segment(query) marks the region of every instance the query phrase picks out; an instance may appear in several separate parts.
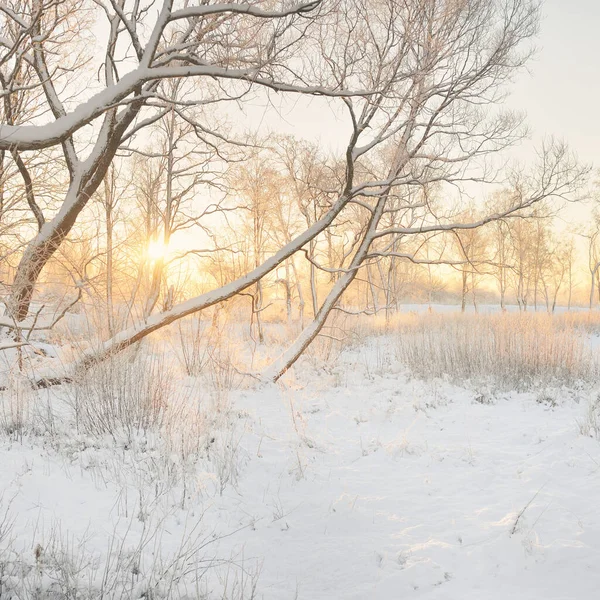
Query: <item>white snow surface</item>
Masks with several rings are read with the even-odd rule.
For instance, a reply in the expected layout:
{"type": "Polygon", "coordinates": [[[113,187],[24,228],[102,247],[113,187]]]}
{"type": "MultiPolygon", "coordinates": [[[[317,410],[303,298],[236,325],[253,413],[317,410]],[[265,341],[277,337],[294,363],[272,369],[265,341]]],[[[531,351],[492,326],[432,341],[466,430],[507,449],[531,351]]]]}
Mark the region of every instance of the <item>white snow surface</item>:
{"type": "MultiPolygon", "coordinates": [[[[135,544],[150,521],[160,521],[158,537],[144,549],[149,553],[175,554],[187,532],[194,528],[206,539],[205,557],[228,559],[259,575],[255,598],[267,600],[392,600],[408,598],[451,600],[586,600],[600,597],[600,442],[580,432],[594,390],[557,390],[549,402],[537,393],[487,394],[439,380],[430,382],[416,381],[390,359],[383,362],[368,348],[345,355],[337,368],[312,374],[306,362],[296,382],[233,392],[230,399],[234,431],[223,447],[229,446],[238,470],[219,494],[219,468],[208,458],[194,464],[184,490],[180,480],[169,486],[166,466],[153,471],[152,440],[141,441],[134,449],[112,441],[97,442],[74,433],[62,442],[30,434],[19,440],[0,435],[0,522],[6,509],[12,520],[11,555],[33,565],[36,546],[47,549],[52,531],[102,566],[112,535],[135,544]]],[[[223,578],[217,567],[206,571],[206,596],[222,598],[223,578]]],[[[181,381],[201,403],[203,390],[192,377],[181,381]]]]}

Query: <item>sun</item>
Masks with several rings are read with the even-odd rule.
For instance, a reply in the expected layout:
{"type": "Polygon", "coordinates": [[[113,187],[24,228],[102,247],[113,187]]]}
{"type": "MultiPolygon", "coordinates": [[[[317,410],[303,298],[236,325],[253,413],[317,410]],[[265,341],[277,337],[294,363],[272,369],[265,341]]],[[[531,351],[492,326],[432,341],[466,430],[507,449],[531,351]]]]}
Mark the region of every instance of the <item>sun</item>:
{"type": "Polygon", "coordinates": [[[147,250],[147,254],[148,258],[152,261],[164,260],[168,252],[168,246],[164,244],[161,240],[151,240],[148,244],[147,250]]]}

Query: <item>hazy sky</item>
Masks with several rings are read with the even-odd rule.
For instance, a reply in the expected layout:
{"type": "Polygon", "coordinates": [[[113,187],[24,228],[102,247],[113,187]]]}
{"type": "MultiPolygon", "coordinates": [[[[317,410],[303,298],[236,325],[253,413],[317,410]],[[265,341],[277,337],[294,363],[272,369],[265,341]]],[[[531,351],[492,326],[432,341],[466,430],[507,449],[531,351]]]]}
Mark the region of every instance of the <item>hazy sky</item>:
{"type": "MultiPolygon", "coordinates": [[[[600,169],[600,31],[600,0],[545,0],[540,31],[535,43],[537,51],[525,70],[516,77],[506,104],[509,108],[525,111],[531,132],[531,139],[512,151],[511,155],[523,162],[531,164],[535,159],[531,150],[546,136],[552,135],[566,141],[582,162],[600,169]]],[[[288,133],[315,141],[320,140],[325,148],[343,150],[349,135],[347,117],[337,120],[327,100],[317,98],[270,93],[270,101],[278,107],[279,116],[274,110],[266,109],[264,95],[243,108],[249,123],[261,124],[261,132],[288,133]]],[[[573,225],[578,229],[589,220],[592,203],[569,205],[561,212],[562,221],[561,229],[573,225]]],[[[239,108],[232,106],[232,118],[240,119],[239,108]]]]}
{"type": "MultiPolygon", "coordinates": [[[[537,142],[546,135],[553,135],[566,140],[584,163],[594,162],[600,167],[600,16],[600,0],[545,0],[541,28],[536,44],[538,51],[527,67],[516,79],[507,106],[526,111],[533,138],[537,142]]],[[[274,119],[273,112],[257,106],[249,111],[252,119],[268,118],[272,129],[311,138],[320,137],[326,145],[344,144],[346,137],[340,130],[340,123],[326,116],[330,111],[323,100],[297,97],[295,106],[290,106],[290,97],[281,96],[281,119],[274,119]]],[[[278,102],[278,96],[271,93],[271,101],[278,102]]]]}
{"type": "Polygon", "coordinates": [[[595,0],[546,0],[540,34],[537,42],[538,52],[529,66],[529,73],[523,73],[516,82],[509,105],[526,110],[529,123],[536,138],[548,134],[563,137],[584,162],[593,162],[600,167],[600,35],[598,30],[600,25],[600,3],[595,0]]]}

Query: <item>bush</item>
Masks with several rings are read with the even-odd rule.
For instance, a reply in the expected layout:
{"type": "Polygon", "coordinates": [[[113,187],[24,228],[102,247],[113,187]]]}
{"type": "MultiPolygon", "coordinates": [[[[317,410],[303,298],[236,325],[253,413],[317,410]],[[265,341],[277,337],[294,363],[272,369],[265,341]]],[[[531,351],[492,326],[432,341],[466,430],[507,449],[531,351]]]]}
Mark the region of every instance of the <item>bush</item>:
{"type": "Polygon", "coordinates": [[[78,375],[67,393],[67,402],[74,411],[77,430],[83,433],[98,435],[109,434],[114,437],[123,432],[130,438],[136,434],[146,432],[150,429],[160,429],[163,425],[168,407],[175,404],[175,388],[173,378],[160,355],[152,353],[143,353],[133,348],[100,362],[78,375]]]}

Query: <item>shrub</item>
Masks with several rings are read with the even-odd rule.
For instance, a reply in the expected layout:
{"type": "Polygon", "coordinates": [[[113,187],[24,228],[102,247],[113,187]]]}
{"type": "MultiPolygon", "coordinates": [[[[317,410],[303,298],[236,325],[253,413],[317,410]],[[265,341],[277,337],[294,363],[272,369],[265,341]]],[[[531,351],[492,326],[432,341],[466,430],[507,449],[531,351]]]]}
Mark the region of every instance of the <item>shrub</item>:
{"type": "Polygon", "coordinates": [[[77,429],[83,433],[99,435],[108,434],[115,436],[123,432],[130,438],[136,434],[162,427],[168,406],[174,404],[175,390],[173,379],[161,356],[153,353],[143,353],[134,347],[122,353],[111,357],[78,374],[67,394],[67,402],[74,412],[77,429]]]}

